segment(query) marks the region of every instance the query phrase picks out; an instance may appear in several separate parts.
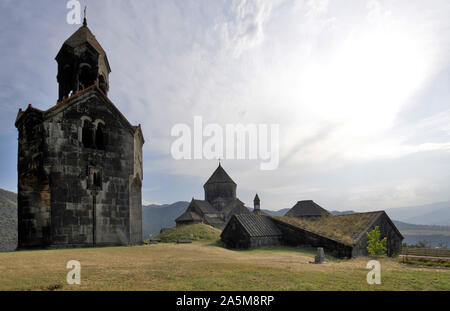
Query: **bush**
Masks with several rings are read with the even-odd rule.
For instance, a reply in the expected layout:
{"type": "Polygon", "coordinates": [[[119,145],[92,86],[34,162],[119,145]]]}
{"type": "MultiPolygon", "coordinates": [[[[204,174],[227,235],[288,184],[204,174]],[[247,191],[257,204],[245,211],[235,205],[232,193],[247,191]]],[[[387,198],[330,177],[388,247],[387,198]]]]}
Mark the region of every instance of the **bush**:
{"type": "Polygon", "coordinates": [[[380,239],[380,231],[378,226],[377,226],[371,231],[366,233],[368,240],[367,250],[371,256],[382,256],[386,254],[386,250],[387,238],[380,239]]]}

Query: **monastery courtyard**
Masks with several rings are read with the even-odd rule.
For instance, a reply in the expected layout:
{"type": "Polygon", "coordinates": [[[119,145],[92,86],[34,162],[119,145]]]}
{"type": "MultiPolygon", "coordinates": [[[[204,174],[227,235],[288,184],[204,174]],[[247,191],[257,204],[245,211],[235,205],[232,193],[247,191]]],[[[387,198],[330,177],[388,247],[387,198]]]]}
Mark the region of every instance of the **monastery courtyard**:
{"type": "Polygon", "coordinates": [[[281,247],[270,247],[252,250],[228,250],[212,242],[195,242],[191,244],[162,243],[142,246],[30,251],[22,251],[10,253],[0,253],[0,290],[158,290],[254,290],[258,291],[273,290],[434,290],[450,290],[450,268],[425,267],[403,264],[399,258],[381,258],[381,285],[369,285],[366,280],[369,271],[366,267],[369,258],[363,257],[347,260],[329,258],[325,264],[313,265],[315,251],[311,249],[281,247]],[[68,285],[66,279],[67,274],[70,270],[65,267],[70,260],[78,260],[81,264],[81,285],[68,285]]]}

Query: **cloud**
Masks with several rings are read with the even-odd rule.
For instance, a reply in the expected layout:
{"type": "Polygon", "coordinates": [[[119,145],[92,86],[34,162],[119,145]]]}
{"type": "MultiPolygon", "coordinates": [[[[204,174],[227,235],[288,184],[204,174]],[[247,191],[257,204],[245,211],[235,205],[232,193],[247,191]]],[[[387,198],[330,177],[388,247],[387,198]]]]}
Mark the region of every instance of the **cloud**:
{"type": "Polygon", "coordinates": [[[328,12],[329,2],[329,0],[308,0],[306,3],[307,10],[305,16],[309,17],[313,17],[313,18],[326,13],[328,12]]]}
{"type": "Polygon", "coordinates": [[[158,202],[152,202],[144,200],[142,200],[142,205],[146,206],[151,205],[164,205],[158,202]]]}
{"type": "MultiPolygon", "coordinates": [[[[448,93],[440,92],[435,103],[422,98],[416,105],[434,111],[425,117],[419,116],[413,121],[403,118],[416,94],[430,89],[431,80],[441,70],[449,65],[450,38],[448,34],[450,5],[447,1],[436,1],[432,7],[421,1],[349,1],[344,4],[325,0],[285,1],[208,1],[129,1],[112,0],[108,1],[84,1],[88,6],[88,24],[106,51],[112,68],[110,98],[133,124],[141,123],[146,141],[144,153],[145,176],[144,187],[159,190],[143,193],[148,201],[170,202],[190,197],[218,164],[214,161],[174,161],[170,155],[171,129],[177,123],[193,124],[193,117],[200,114],[206,123],[280,124],[280,168],[272,172],[259,172],[259,161],[223,161],[238,182],[242,199],[250,202],[255,192],[262,192],[263,203],[272,208],[287,207],[300,198],[312,198],[334,206],[364,206],[384,196],[393,204],[405,202],[408,192],[394,184],[421,187],[405,172],[384,171],[377,184],[371,180],[377,176],[349,179],[342,187],[349,172],[364,174],[381,162],[388,166],[394,163],[401,167],[415,157],[423,159],[420,165],[433,172],[444,171],[449,152],[449,112],[442,102],[450,100],[448,93]],[[426,157],[437,154],[440,158],[429,162],[426,157]]],[[[2,2],[0,25],[5,39],[0,42],[0,48],[5,51],[0,76],[2,130],[15,131],[12,122],[18,109],[30,103],[44,110],[56,102],[56,66],[53,59],[62,43],[78,27],[65,25],[66,6],[57,7],[50,1],[38,4],[52,9],[44,10],[25,2],[2,2]]],[[[412,197],[416,200],[446,200],[445,193],[426,188],[412,197]]],[[[419,175],[430,184],[448,186],[446,182],[421,170],[419,175]]]]}
{"type": "Polygon", "coordinates": [[[263,42],[264,38],[264,24],[270,16],[272,8],[272,3],[267,1],[259,0],[236,0],[231,3],[229,19],[216,25],[216,28],[220,30],[222,38],[227,49],[231,49],[234,56],[238,57],[245,51],[263,42]]]}
{"type": "Polygon", "coordinates": [[[372,24],[382,24],[387,21],[392,13],[390,10],[384,10],[379,0],[369,0],[366,6],[368,11],[367,18],[368,22],[372,24]]]}
{"type": "Polygon", "coordinates": [[[439,131],[444,133],[450,136],[450,110],[446,110],[438,113],[426,118],[422,119],[417,125],[417,129],[420,131],[428,131],[426,132],[435,131],[439,131]]]}

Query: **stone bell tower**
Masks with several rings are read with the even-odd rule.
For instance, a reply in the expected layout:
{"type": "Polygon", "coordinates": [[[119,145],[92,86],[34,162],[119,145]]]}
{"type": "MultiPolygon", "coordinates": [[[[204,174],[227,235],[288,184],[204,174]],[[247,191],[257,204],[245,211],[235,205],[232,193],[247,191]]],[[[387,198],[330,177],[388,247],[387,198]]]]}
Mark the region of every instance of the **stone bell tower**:
{"type": "Polygon", "coordinates": [[[57,104],[46,110],[41,110],[29,105],[25,111],[19,110],[15,124],[18,130],[18,232],[19,248],[57,248],[138,244],[142,242],[142,196],[141,192],[143,176],[142,149],[144,142],[141,126],[132,125],[108,97],[110,66],[105,52],[88,27],[85,19],[83,25],[65,41],[57,55],[59,92],[57,104]]]}

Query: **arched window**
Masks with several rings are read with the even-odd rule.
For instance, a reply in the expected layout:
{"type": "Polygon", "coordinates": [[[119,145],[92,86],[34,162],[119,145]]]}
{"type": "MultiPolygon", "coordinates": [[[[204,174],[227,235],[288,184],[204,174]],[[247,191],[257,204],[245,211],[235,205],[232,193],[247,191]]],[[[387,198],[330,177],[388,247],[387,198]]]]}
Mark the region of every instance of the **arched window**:
{"type": "Polygon", "coordinates": [[[105,139],[104,130],[104,126],[102,123],[98,123],[96,131],[96,137],[95,144],[98,150],[105,150],[105,139]]]}
{"type": "Polygon", "coordinates": [[[94,135],[93,126],[90,120],[85,119],[83,123],[82,134],[82,142],[84,147],[87,148],[94,148],[94,135]]]}
{"type": "Polygon", "coordinates": [[[93,186],[96,188],[101,188],[102,186],[102,180],[101,175],[99,171],[97,171],[93,173],[93,186]]]}
{"type": "Polygon", "coordinates": [[[70,93],[74,89],[72,81],[73,71],[72,67],[69,65],[65,65],[63,69],[61,70],[60,91],[59,97],[60,100],[66,97],[66,98],[69,97],[70,93]]]}
{"type": "Polygon", "coordinates": [[[94,83],[94,80],[91,68],[92,67],[88,64],[83,64],[80,66],[79,83],[79,90],[82,90],[90,86],[94,83]]]}
{"type": "Polygon", "coordinates": [[[89,175],[87,189],[92,190],[102,190],[102,173],[101,169],[91,167],[89,168],[88,169],[88,173],[89,175]]]}

